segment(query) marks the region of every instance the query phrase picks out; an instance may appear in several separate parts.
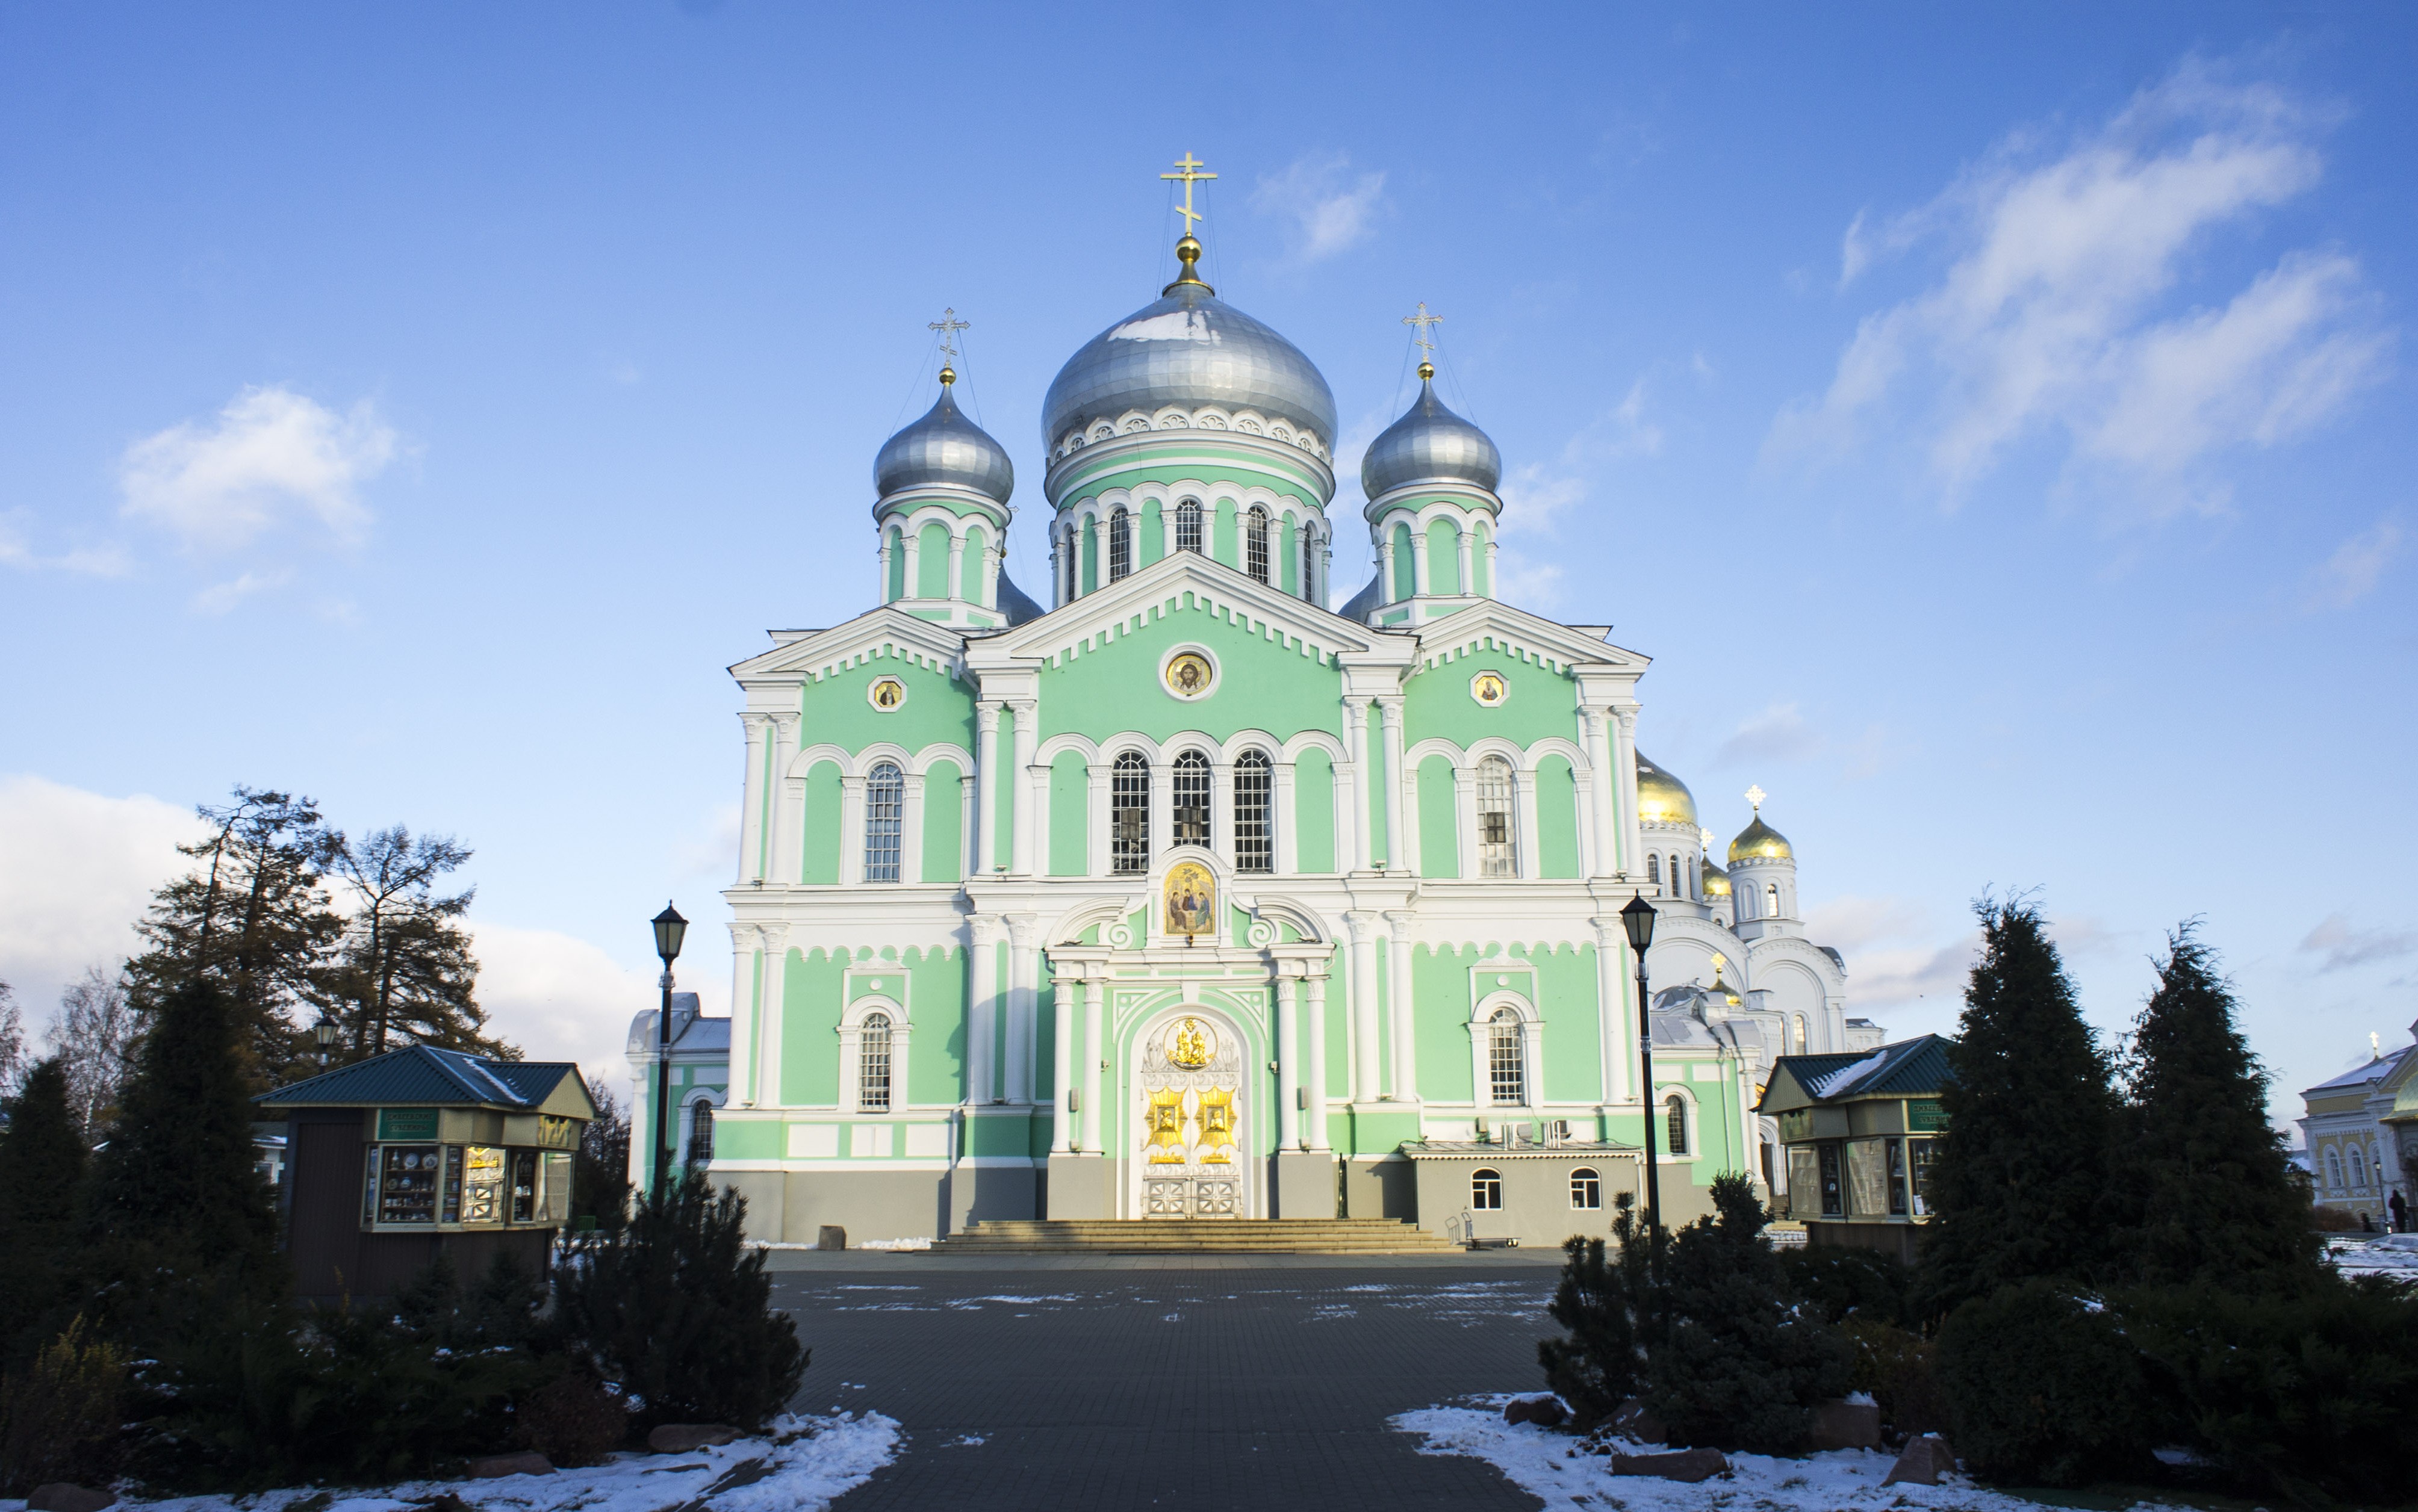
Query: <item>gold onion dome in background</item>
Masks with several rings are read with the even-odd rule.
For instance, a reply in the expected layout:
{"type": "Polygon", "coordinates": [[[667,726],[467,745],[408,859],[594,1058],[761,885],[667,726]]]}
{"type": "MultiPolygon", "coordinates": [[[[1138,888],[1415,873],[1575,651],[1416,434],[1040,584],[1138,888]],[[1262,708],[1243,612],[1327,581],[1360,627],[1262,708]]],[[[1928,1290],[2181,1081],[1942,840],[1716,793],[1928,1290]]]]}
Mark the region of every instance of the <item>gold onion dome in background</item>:
{"type": "Polygon", "coordinates": [[[1691,792],[1684,783],[1654,764],[1640,752],[1635,757],[1640,822],[1683,823],[1692,828],[1698,824],[1697,811],[1691,792]]]}
{"type": "Polygon", "coordinates": [[[1700,891],[1706,898],[1731,896],[1732,887],[1726,873],[1706,855],[1700,863],[1700,891]]]}
{"type": "Polygon", "coordinates": [[[1752,859],[1793,859],[1793,851],[1786,838],[1761,820],[1759,816],[1730,843],[1727,854],[1731,863],[1752,859]]]}

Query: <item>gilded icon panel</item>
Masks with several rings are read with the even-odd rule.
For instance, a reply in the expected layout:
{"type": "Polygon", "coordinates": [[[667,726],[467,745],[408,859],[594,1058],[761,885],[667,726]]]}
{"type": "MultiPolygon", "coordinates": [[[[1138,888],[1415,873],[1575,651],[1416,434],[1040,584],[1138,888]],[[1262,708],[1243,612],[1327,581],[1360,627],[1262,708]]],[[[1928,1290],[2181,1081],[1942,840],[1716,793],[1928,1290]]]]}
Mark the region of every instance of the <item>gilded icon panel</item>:
{"type": "Polygon", "coordinates": [[[1185,862],[1169,868],[1163,887],[1163,932],[1171,937],[1199,937],[1216,934],[1216,878],[1209,868],[1197,863],[1185,862]]]}
{"type": "Polygon", "coordinates": [[[1507,698],[1510,690],[1507,680],[1499,671],[1485,670],[1473,675],[1470,685],[1470,693],[1473,699],[1483,707],[1492,708],[1501,706],[1507,698]]]}

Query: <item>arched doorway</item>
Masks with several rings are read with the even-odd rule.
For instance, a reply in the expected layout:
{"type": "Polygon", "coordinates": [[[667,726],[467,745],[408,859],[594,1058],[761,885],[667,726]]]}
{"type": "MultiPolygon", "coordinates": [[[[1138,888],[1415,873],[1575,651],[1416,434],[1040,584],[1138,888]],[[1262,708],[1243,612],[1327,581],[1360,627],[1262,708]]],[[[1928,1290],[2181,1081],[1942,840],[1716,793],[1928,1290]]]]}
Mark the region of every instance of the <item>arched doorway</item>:
{"type": "Polygon", "coordinates": [[[1197,1004],[1181,1004],[1154,1016],[1133,1041],[1133,1074],[1128,1082],[1138,1100],[1136,1146],[1128,1152],[1134,1174],[1129,1195],[1131,1215],[1146,1219],[1217,1219],[1248,1217],[1254,1210],[1247,1121],[1252,1084],[1246,1038],[1230,1020],[1197,1004]]]}

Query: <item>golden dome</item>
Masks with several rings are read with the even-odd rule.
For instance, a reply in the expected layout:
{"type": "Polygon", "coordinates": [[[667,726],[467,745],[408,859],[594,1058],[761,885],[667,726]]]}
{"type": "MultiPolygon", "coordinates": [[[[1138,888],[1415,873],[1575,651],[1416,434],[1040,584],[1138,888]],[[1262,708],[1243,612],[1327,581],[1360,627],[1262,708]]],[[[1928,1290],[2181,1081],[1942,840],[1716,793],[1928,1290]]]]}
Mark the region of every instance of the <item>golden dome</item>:
{"type": "Polygon", "coordinates": [[[1639,817],[1645,823],[1682,823],[1693,828],[1699,821],[1691,794],[1683,782],[1655,765],[1640,752],[1635,758],[1639,817]]]}
{"type": "Polygon", "coordinates": [[[1793,851],[1786,838],[1762,821],[1759,816],[1732,842],[1727,852],[1729,863],[1736,863],[1743,860],[1793,859],[1793,851]]]}
{"type": "Polygon", "coordinates": [[[1700,863],[1700,892],[1706,898],[1726,897],[1731,895],[1732,888],[1726,873],[1706,855],[1700,863]]]}

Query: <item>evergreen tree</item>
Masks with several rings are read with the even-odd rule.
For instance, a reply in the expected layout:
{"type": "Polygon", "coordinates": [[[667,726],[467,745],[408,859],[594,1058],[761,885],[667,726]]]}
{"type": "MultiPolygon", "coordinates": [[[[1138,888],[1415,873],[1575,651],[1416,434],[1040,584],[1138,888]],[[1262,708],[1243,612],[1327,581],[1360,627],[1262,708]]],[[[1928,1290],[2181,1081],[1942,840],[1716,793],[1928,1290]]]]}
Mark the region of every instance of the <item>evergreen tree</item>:
{"type": "Polygon", "coordinates": [[[2307,1284],[2317,1280],[2319,1238],[2309,1225],[2307,1200],[2295,1183],[2282,1137],[2266,1121],[2267,1079],[2236,1025],[2235,1000],[2211,952],[2187,922],[2168,936],[2169,957],[2157,968],[2158,984],[2137,1021],[2133,1041],[2123,1169],[2129,1212],[2123,1260],[2133,1280],[2154,1286],[2205,1281],[2228,1290],[2307,1284]]]}
{"type": "Polygon", "coordinates": [[[1639,1387],[1644,1363],[1638,1315],[1653,1290],[1647,1272],[1646,1249],[1630,1193],[1616,1193],[1613,1237],[1615,1248],[1608,1259],[1605,1240],[1575,1235],[1565,1241],[1566,1264],[1548,1314],[1567,1330],[1569,1337],[1538,1341],[1538,1357],[1549,1386],[1570,1409],[1576,1428],[1585,1432],[1610,1418],[1639,1387]]]}
{"type": "Polygon", "coordinates": [[[295,1011],[311,997],[326,950],[344,929],[319,882],[339,836],[324,829],[313,800],[237,786],[228,807],[199,806],[196,813],[212,826],[207,838],[177,848],[207,865],[160,889],[138,932],[151,948],[128,965],[129,985],[138,1009],[152,1015],[187,984],[207,979],[225,994],[235,1023],[241,1072],[251,1091],[261,1092],[283,1078],[302,1052],[295,1011]]]}
{"type": "Polygon", "coordinates": [[[207,981],[193,981],[173,992],[156,1010],[107,1145],[97,1160],[89,1221],[119,1261],[121,1275],[222,1274],[256,1295],[271,1295],[283,1276],[275,1265],[276,1217],[269,1190],[257,1170],[251,1133],[252,1109],[242,1083],[234,1016],[226,996],[207,981]]]}
{"type": "Polygon", "coordinates": [[[592,1093],[598,1115],[584,1126],[573,1164],[574,1217],[618,1221],[627,1213],[632,1187],[629,1172],[632,1130],[629,1113],[608,1085],[599,1084],[592,1093]]]}
{"type": "Polygon", "coordinates": [[[413,836],[405,826],[376,831],[358,845],[337,838],[330,850],[331,868],[351,893],[352,911],[332,965],[321,975],[322,1000],[345,1028],[353,1059],[380,1054],[401,1043],[418,1043],[489,1056],[517,1057],[517,1050],[482,1033],[487,1016],[474,999],[477,970],[464,919],[475,889],[446,897],[436,891],[436,882],[468,860],[473,852],[446,836],[413,836]]]}
{"type": "Polygon", "coordinates": [[[1924,1308],[1941,1314],[1962,1302],[2036,1276],[2088,1281],[2106,1271],[2111,1207],[2106,1194],[2115,1108],[2108,1061],[2079,1012],[2073,987],[2035,904],[2018,898],[1977,903],[1983,936],[1982,955],[1972,970],[1956,1043],[1947,1052],[1951,1077],[1940,1099],[1949,1123],[1933,1167],[1933,1218],[1924,1229],[1919,1290],[1924,1308]]]}
{"type": "Polygon", "coordinates": [[[8,1128],[0,1138],[0,1351],[13,1358],[31,1335],[43,1339],[57,1331],[46,1326],[65,1298],[69,1270],[66,1255],[85,1168],[86,1151],[69,1105],[68,1078],[56,1057],[36,1062],[9,1107],[8,1128]]]}

